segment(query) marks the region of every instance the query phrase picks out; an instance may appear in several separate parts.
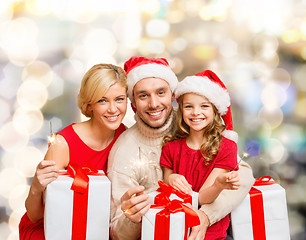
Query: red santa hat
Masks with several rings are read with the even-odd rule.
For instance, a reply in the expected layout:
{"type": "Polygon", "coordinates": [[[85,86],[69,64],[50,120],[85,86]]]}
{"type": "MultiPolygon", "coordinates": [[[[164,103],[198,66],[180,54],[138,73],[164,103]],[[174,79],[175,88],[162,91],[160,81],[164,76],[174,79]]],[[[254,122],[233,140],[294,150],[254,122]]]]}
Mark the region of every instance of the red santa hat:
{"type": "Polygon", "coordinates": [[[162,58],[149,58],[133,56],[129,60],[125,62],[124,67],[125,72],[126,70],[127,76],[127,83],[128,89],[127,93],[129,98],[132,102],[133,96],[133,89],[136,83],[141,80],[147,78],[154,77],[162,79],[168,82],[171,90],[173,92],[177,86],[178,80],[175,74],[171,69],[166,59],[162,58]]]}
{"type": "Polygon", "coordinates": [[[230,97],[228,91],[226,87],[216,74],[210,70],[206,70],[193,76],[189,76],[182,80],[178,85],[175,91],[175,97],[178,98],[182,95],[186,93],[195,93],[204,96],[213,104],[214,104],[221,116],[226,126],[226,130],[221,134],[231,140],[235,141],[237,144],[238,138],[238,134],[233,131],[233,125],[231,111],[230,97]]]}

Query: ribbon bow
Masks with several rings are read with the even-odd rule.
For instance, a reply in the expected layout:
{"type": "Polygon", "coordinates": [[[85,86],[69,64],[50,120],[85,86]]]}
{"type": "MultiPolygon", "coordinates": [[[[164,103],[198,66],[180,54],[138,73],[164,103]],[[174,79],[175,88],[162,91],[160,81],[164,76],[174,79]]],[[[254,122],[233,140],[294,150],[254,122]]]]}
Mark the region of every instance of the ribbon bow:
{"type": "Polygon", "coordinates": [[[160,240],[168,240],[170,232],[170,214],[181,212],[185,212],[185,232],[184,239],[187,240],[187,232],[189,227],[196,226],[200,224],[200,220],[196,212],[191,208],[186,205],[187,202],[190,203],[192,202],[192,197],[189,195],[181,192],[175,189],[171,186],[159,181],[158,183],[160,187],[157,191],[162,192],[156,196],[154,200],[155,205],[152,205],[151,208],[157,209],[159,208],[164,209],[156,214],[155,229],[154,238],[160,240]],[[183,199],[185,199],[184,202],[176,199],[171,201],[168,197],[173,193],[177,195],[183,199]],[[185,196],[188,195],[189,197],[185,196]]]}

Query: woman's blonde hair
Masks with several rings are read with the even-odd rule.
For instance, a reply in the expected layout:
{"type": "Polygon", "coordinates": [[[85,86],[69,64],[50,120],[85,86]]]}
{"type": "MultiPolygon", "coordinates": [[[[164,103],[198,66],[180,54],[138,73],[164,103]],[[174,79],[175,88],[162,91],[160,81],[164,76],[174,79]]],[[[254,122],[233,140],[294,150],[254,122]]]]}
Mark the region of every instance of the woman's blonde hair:
{"type": "Polygon", "coordinates": [[[117,83],[126,88],[127,88],[126,81],[126,73],[121,67],[110,64],[98,64],[93,66],[90,70],[87,71],[83,78],[81,83],[81,87],[77,98],[78,106],[83,114],[87,117],[92,117],[92,112],[88,112],[88,105],[95,103],[101,99],[106,93],[111,86],[117,83]]]}
{"type": "MultiPolygon", "coordinates": [[[[206,126],[205,131],[203,135],[206,137],[206,141],[202,143],[200,147],[200,151],[205,160],[204,164],[208,165],[211,160],[217,155],[220,143],[222,139],[222,133],[227,127],[224,125],[220,115],[218,112],[216,107],[211,102],[213,109],[214,113],[214,117],[212,122],[206,126]]],[[[178,100],[177,121],[177,128],[174,135],[168,135],[164,137],[163,142],[163,147],[167,142],[182,138],[186,138],[190,133],[190,128],[183,119],[183,112],[182,114],[183,106],[183,99],[184,95],[181,95],[178,100]]]]}

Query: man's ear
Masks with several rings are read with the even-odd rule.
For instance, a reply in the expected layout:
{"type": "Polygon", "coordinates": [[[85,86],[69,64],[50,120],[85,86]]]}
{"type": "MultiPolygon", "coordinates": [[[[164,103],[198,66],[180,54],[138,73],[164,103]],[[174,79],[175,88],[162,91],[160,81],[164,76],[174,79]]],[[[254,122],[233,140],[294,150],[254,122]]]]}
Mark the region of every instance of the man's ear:
{"type": "Polygon", "coordinates": [[[173,102],[175,99],[175,95],[176,94],[172,93],[171,101],[173,102]]]}

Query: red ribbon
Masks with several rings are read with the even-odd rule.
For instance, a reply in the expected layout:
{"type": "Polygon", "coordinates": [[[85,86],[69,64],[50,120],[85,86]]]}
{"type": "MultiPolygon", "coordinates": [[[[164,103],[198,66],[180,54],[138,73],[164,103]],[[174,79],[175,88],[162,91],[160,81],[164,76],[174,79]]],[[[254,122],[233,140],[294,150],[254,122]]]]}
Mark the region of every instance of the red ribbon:
{"type": "MultiPolygon", "coordinates": [[[[256,188],[252,187],[249,193],[250,195],[250,203],[252,219],[253,237],[254,240],[266,240],[265,220],[264,213],[263,199],[262,192],[256,188]]],[[[253,186],[258,186],[271,185],[277,183],[269,176],[265,176],[255,180],[255,182],[253,186]]]]}
{"type": "Polygon", "coordinates": [[[66,172],[60,172],[59,175],[69,175],[74,178],[71,188],[74,192],[73,201],[73,205],[72,228],[72,235],[71,240],[85,240],[86,238],[87,221],[88,199],[89,179],[88,175],[92,175],[105,176],[105,174],[97,172],[98,170],[89,167],[75,168],[69,164],[66,172]]]}
{"type": "MultiPolygon", "coordinates": [[[[185,205],[186,203],[185,201],[183,202],[176,199],[171,201],[169,197],[173,188],[175,191],[173,192],[179,192],[179,191],[164,183],[160,181],[159,182],[160,189],[157,190],[162,192],[156,196],[154,200],[155,205],[152,205],[151,208],[160,208],[164,209],[156,214],[155,225],[154,239],[161,240],[169,240],[170,228],[170,214],[181,212],[185,212],[185,232],[184,239],[186,240],[187,236],[188,228],[191,227],[196,226],[200,224],[200,220],[196,212],[191,208],[185,205]]],[[[191,195],[189,199],[185,196],[186,201],[190,203],[191,195]]],[[[181,196],[189,194],[182,194],[181,196]]]]}

